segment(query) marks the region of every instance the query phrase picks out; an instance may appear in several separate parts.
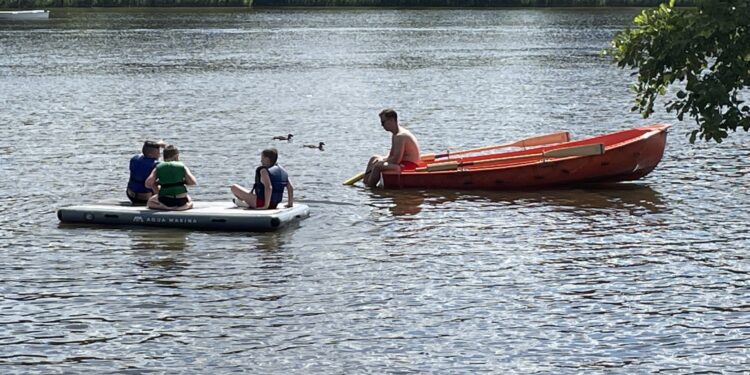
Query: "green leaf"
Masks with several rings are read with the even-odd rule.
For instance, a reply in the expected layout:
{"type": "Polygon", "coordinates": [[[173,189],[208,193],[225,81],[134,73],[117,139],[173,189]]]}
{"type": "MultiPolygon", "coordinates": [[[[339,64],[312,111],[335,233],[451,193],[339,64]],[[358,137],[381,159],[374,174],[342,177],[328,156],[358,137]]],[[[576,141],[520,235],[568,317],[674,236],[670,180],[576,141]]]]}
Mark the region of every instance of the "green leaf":
{"type": "Polygon", "coordinates": [[[728,131],[740,127],[746,130],[750,129],[750,109],[739,100],[750,86],[750,28],[747,21],[750,17],[750,0],[703,0],[699,2],[697,10],[689,8],[675,8],[676,0],[670,0],[668,4],[641,11],[633,20],[634,28],[628,28],[614,35],[608,54],[619,67],[637,70],[636,83],[630,86],[635,95],[636,104],[633,108],[647,118],[654,110],[654,104],[659,97],[665,97],[664,105],[668,112],[674,111],[681,122],[685,116],[695,119],[697,127],[691,134],[691,143],[698,139],[720,142],[729,136],[728,131]],[[666,90],[677,80],[684,83],[676,90],[666,90]]]}

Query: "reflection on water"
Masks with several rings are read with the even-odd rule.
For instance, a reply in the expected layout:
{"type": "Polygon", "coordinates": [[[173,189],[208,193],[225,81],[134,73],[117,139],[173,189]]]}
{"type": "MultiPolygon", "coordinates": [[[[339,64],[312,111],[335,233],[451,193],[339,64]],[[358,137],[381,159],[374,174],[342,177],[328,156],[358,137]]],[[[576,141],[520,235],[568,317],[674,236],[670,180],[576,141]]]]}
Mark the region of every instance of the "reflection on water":
{"type": "Polygon", "coordinates": [[[377,208],[382,208],[386,207],[394,216],[415,215],[420,213],[426,196],[431,195],[431,193],[416,191],[405,191],[376,189],[372,189],[368,191],[371,198],[370,205],[377,208]]]}
{"type": "Polygon", "coordinates": [[[131,245],[133,250],[156,250],[181,251],[185,249],[187,243],[189,232],[184,230],[174,229],[167,230],[150,228],[144,229],[136,229],[128,230],[127,232],[131,240],[131,245]]]}
{"type": "Polygon", "coordinates": [[[132,255],[135,259],[133,264],[141,269],[138,273],[138,282],[147,285],[153,284],[157,286],[179,289],[183,275],[191,266],[189,257],[184,254],[188,239],[188,232],[181,230],[165,230],[149,228],[145,229],[136,229],[128,230],[131,242],[132,255]]]}
{"type": "Polygon", "coordinates": [[[586,210],[626,210],[632,215],[643,213],[662,213],[666,208],[660,194],[647,184],[641,183],[592,184],[577,188],[568,188],[522,192],[523,191],[477,191],[459,192],[450,190],[391,190],[373,189],[368,192],[371,198],[369,205],[378,208],[386,208],[395,216],[419,214],[425,206],[434,207],[450,202],[460,201],[478,203],[479,205],[494,206],[499,203],[505,205],[513,205],[522,207],[543,205],[550,208],[555,207],[581,209],[576,212],[586,212],[586,210]]]}
{"type": "Polygon", "coordinates": [[[505,194],[496,194],[485,197],[496,202],[514,202],[518,204],[544,204],[554,206],[588,209],[613,210],[625,210],[632,214],[637,214],[638,212],[659,213],[666,209],[659,193],[645,183],[620,183],[618,184],[607,184],[593,185],[577,188],[549,190],[534,192],[512,192],[505,194]]]}
{"type": "MultiPolygon", "coordinates": [[[[274,252],[278,251],[281,247],[283,242],[282,241],[284,233],[282,232],[272,232],[267,234],[256,235],[257,242],[256,245],[258,250],[265,252],[274,252]]],[[[291,227],[286,229],[292,229],[291,227]]]]}

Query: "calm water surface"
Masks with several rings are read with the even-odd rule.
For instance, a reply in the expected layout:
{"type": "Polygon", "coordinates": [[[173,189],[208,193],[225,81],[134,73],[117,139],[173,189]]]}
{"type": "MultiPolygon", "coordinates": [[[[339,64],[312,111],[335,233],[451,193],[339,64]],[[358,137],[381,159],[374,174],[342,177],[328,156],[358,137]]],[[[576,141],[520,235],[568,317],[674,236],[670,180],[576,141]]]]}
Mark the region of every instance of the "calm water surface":
{"type": "MultiPolygon", "coordinates": [[[[674,124],[663,163],[642,182],[593,188],[534,192],[374,191],[340,186],[342,181],[359,171],[370,154],[387,151],[388,135],[379,126],[377,111],[393,105],[427,152],[481,146],[564,129],[580,138],[649,123],[630,111],[629,75],[598,55],[615,32],[629,23],[636,9],[562,10],[132,10],[55,10],[49,23],[0,23],[0,369],[2,373],[158,372],[341,373],[746,373],[750,371],[749,222],[750,218],[750,137],[742,132],[721,145],[687,143],[691,122],[674,124]],[[58,225],[54,209],[65,205],[123,197],[127,160],[148,137],[175,142],[200,182],[191,192],[196,200],[229,200],[229,184],[249,181],[261,149],[273,145],[295,181],[298,198],[311,205],[312,217],[291,228],[272,234],[215,233],[172,230],[98,228],[58,225]],[[294,133],[294,142],[272,142],[273,135],[294,133]],[[302,148],[303,143],[326,142],[326,151],[302,148]]],[[[673,121],[671,116],[660,112],[652,121],[673,121]]]]}

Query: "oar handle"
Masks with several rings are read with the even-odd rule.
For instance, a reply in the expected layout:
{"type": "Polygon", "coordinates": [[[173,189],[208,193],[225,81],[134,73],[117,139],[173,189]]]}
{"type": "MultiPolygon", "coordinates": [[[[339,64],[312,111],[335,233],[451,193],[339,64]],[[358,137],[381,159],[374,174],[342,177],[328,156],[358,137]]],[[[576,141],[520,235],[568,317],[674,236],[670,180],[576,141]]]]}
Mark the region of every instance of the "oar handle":
{"type": "Polygon", "coordinates": [[[440,154],[426,154],[421,156],[421,160],[426,162],[430,162],[440,158],[444,158],[457,155],[462,155],[470,153],[480,152],[489,150],[513,146],[513,144],[504,144],[502,145],[485,146],[483,147],[477,148],[452,152],[448,152],[440,154]]]}
{"type": "Polygon", "coordinates": [[[503,161],[508,161],[543,156],[543,153],[534,153],[532,154],[528,154],[497,158],[488,159],[475,161],[459,162],[456,161],[430,164],[424,167],[415,169],[417,171],[425,171],[429,172],[449,170],[454,170],[460,167],[491,163],[503,161]]]}
{"type": "Polygon", "coordinates": [[[487,146],[477,148],[439,154],[428,154],[422,155],[421,160],[427,162],[431,162],[440,158],[444,158],[456,155],[461,155],[509,147],[529,147],[545,145],[555,143],[562,143],[570,141],[570,133],[566,131],[562,132],[559,132],[536,136],[509,143],[497,145],[487,146]]]}
{"type": "Polygon", "coordinates": [[[559,158],[577,156],[585,156],[602,155],[605,150],[604,144],[589,144],[577,146],[555,149],[543,152],[503,157],[481,160],[462,162],[455,161],[451,162],[438,163],[430,164],[425,167],[417,168],[416,171],[421,172],[428,172],[450,170],[454,170],[460,167],[491,163],[524,159],[535,157],[555,158],[559,158]]]}

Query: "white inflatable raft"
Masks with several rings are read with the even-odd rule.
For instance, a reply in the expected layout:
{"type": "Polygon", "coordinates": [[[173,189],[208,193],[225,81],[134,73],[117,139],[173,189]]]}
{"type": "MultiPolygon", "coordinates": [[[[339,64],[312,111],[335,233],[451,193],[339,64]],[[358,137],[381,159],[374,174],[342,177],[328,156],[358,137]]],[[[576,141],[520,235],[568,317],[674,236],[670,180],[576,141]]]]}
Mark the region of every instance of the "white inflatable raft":
{"type": "Polygon", "coordinates": [[[130,226],[134,225],[145,226],[170,227],[206,230],[248,231],[272,231],[309,216],[309,206],[302,204],[296,204],[291,208],[267,210],[255,210],[239,208],[230,202],[194,202],[194,208],[186,211],[162,211],[149,209],[144,206],[132,206],[129,201],[121,202],[106,202],[89,205],[80,205],[64,207],[57,210],[58,219],[65,223],[74,223],[97,224],[120,226],[130,226]]]}

